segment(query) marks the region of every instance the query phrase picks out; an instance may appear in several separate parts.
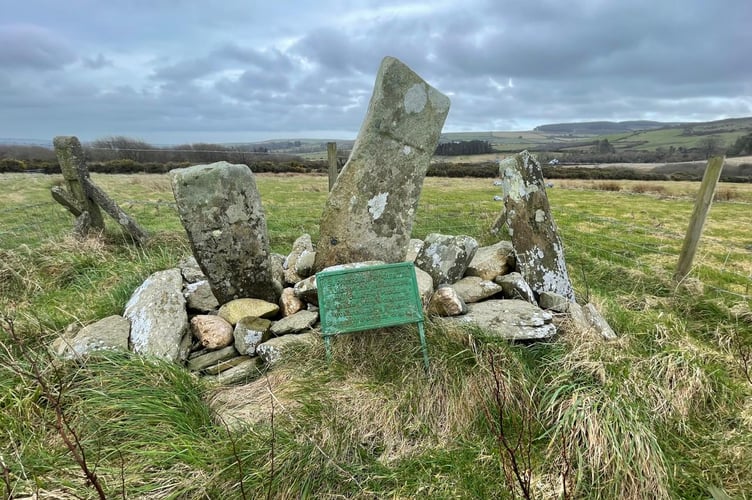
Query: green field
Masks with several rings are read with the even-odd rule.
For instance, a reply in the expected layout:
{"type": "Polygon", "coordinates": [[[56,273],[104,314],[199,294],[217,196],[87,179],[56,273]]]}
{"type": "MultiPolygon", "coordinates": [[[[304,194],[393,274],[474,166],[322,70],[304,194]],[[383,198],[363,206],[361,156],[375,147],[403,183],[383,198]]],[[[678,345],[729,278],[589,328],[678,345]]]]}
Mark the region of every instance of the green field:
{"type": "MultiPolygon", "coordinates": [[[[563,329],[554,341],[514,345],[490,341],[482,331],[451,328],[429,321],[426,328],[432,368],[424,374],[419,346],[410,328],[337,339],[333,364],[325,365],[322,345],[292,357],[235,394],[274,415],[246,428],[230,429],[217,420],[208,403],[218,389],[171,365],[124,355],[94,356],[85,364],[36,362],[52,388],[109,498],[524,498],[513,468],[529,479],[530,498],[666,498],[748,498],[752,487],[752,311],[752,185],[720,185],[725,200],[714,203],[690,279],[677,285],[672,278],[698,183],[566,181],[549,190],[550,201],[566,250],[567,263],[579,300],[596,303],[620,337],[608,343],[563,329]]],[[[104,236],[80,241],[70,236],[73,218],[48,195],[59,176],[1,174],[0,215],[0,490],[6,498],[97,498],[61,438],[49,392],[40,389],[23,347],[40,352],[71,323],[87,324],[122,310],[131,293],[149,274],[175,265],[191,252],[174,208],[168,177],[156,175],[93,175],[94,179],[153,235],[146,247],[134,246],[110,220],[104,236]]],[[[432,232],[473,235],[484,245],[499,239],[489,231],[501,207],[490,179],[426,179],[413,234],[421,238],[432,232]]],[[[308,231],[316,241],[318,220],[326,197],[327,177],[302,175],[257,175],[274,251],[287,254],[295,237],[308,231]]]]}

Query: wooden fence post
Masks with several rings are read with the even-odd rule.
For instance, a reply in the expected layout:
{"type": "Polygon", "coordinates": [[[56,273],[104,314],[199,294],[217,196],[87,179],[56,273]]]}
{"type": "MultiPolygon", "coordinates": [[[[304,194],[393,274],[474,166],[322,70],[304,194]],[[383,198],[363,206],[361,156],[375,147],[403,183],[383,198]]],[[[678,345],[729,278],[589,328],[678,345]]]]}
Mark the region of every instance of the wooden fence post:
{"type": "Polygon", "coordinates": [[[329,191],[331,191],[334,184],[336,180],[338,175],[337,156],[337,147],[336,142],[327,142],[328,167],[329,191]]]}
{"type": "Polygon", "coordinates": [[[710,209],[715,192],[715,188],[720,177],[725,158],[724,156],[717,156],[709,159],[703,178],[688,229],[683,244],[675,276],[676,281],[682,281],[689,273],[699,242],[707,215],[710,209]]]}

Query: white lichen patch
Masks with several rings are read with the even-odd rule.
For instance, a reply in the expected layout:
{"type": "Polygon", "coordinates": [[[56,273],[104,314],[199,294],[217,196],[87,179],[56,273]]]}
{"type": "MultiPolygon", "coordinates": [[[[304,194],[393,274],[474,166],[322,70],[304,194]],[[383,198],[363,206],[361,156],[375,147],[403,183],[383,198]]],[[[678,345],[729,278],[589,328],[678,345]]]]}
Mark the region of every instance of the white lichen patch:
{"type": "Polygon", "coordinates": [[[538,191],[537,185],[528,185],[517,168],[517,164],[514,158],[509,158],[500,162],[500,169],[502,172],[501,184],[504,195],[517,202],[527,197],[532,193],[538,191]]]}
{"type": "Polygon", "coordinates": [[[406,145],[405,145],[402,150],[402,153],[407,156],[408,155],[412,152],[412,148],[410,146],[406,145]]]}
{"type": "Polygon", "coordinates": [[[379,219],[382,215],[386,207],[387,200],[389,193],[379,193],[368,201],[368,210],[374,220],[379,219]]]}
{"type": "Polygon", "coordinates": [[[540,223],[541,223],[545,222],[546,218],[545,211],[541,209],[537,209],[535,213],[535,222],[540,223]]]}
{"type": "Polygon", "coordinates": [[[406,93],[404,99],[404,104],[405,110],[409,113],[420,113],[425,108],[428,98],[424,85],[420,83],[415,83],[406,93]]]}

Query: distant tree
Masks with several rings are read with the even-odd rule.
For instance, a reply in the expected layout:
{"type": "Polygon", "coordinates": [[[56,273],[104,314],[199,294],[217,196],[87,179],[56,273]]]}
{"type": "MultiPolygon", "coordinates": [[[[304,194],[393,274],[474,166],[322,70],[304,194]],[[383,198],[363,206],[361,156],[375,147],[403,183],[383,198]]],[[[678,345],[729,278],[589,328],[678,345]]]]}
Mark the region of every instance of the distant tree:
{"type": "Polygon", "coordinates": [[[707,159],[722,152],[723,148],[723,142],[721,138],[717,136],[708,136],[698,140],[697,147],[704,156],[707,159]]]}
{"type": "Polygon", "coordinates": [[[615,153],[615,149],[606,138],[598,140],[596,144],[596,152],[602,154],[615,153]]]}
{"type": "Polygon", "coordinates": [[[752,154],[752,133],[745,135],[737,138],[733,145],[728,149],[727,153],[730,155],[748,155],[752,154]]]}

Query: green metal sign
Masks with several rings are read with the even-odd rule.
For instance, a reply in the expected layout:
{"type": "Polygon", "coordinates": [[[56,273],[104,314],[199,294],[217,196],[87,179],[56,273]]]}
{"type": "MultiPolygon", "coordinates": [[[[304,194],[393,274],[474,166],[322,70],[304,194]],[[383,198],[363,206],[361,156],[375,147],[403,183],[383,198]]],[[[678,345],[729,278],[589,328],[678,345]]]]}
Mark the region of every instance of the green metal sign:
{"type": "Polygon", "coordinates": [[[331,357],[330,337],[335,335],[412,323],[417,323],[426,369],[428,369],[428,356],[424,330],[422,302],[418,291],[414,265],[410,262],[397,263],[321,272],[316,275],[320,311],[321,329],[326,348],[327,356],[331,357]]]}

